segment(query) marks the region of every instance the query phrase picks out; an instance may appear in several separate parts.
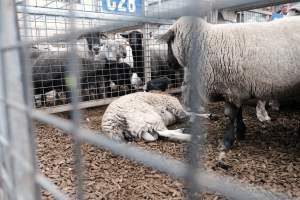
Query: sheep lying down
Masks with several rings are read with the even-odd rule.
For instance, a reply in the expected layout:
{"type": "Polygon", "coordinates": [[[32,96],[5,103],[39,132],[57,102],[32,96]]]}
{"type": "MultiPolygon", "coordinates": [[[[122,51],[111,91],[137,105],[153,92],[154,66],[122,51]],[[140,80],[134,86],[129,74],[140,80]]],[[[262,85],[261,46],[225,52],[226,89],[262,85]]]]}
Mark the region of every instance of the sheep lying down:
{"type": "Polygon", "coordinates": [[[188,115],[184,110],[178,99],[169,95],[160,93],[153,93],[139,92],[127,95],[121,97],[109,105],[104,114],[102,120],[102,132],[110,137],[110,138],[118,140],[137,140],[142,139],[146,141],[154,141],[158,139],[158,136],[166,137],[172,140],[189,141],[192,135],[184,134],[182,129],[174,130],[168,130],[167,126],[174,124],[183,120],[187,119],[188,115]]]}

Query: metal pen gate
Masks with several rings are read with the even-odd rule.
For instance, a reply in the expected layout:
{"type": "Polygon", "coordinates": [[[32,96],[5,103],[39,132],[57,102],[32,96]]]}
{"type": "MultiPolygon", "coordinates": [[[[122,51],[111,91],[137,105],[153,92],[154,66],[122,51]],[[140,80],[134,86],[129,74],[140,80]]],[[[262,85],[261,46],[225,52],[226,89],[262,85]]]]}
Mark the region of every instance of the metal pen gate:
{"type": "MultiPolygon", "coordinates": [[[[175,178],[186,180],[188,191],[188,198],[194,199],[193,193],[206,190],[220,194],[231,199],[288,199],[286,195],[273,193],[261,188],[241,183],[237,180],[224,176],[218,176],[199,167],[197,156],[200,151],[197,134],[203,135],[205,131],[205,126],[194,122],[198,118],[195,116],[191,131],[194,139],[189,145],[189,153],[190,163],[186,163],[147,151],[132,145],[118,143],[87,129],[79,128],[80,113],[79,109],[92,106],[107,104],[114,98],[93,103],[81,104],[79,99],[80,93],[79,66],[76,44],[79,35],[83,35],[99,29],[103,32],[110,34],[126,30],[142,28],[144,36],[144,81],[150,80],[151,68],[150,53],[149,47],[153,41],[150,37],[155,31],[159,32],[157,25],[169,25],[173,23],[174,19],[186,12],[190,2],[168,1],[125,1],[129,14],[118,15],[126,8],[116,4],[116,1],[84,1],[83,6],[79,5],[77,1],[32,1],[21,1],[5,0],[0,2],[0,67],[1,71],[0,94],[0,171],[0,199],[41,199],[41,188],[45,189],[56,199],[70,199],[37,169],[37,161],[35,157],[35,145],[32,124],[34,120],[51,125],[62,130],[72,138],[73,144],[73,151],[74,169],[77,175],[76,180],[76,199],[84,199],[82,168],[80,148],[81,144],[90,144],[102,148],[170,175],[175,178]],[[30,53],[28,49],[33,45],[46,43],[46,51],[53,47],[49,47],[49,42],[55,42],[57,49],[65,45],[68,49],[67,61],[68,77],[68,85],[70,92],[71,103],[60,111],[71,110],[71,120],[65,120],[42,111],[34,109],[32,81],[32,63],[28,58],[30,53]],[[46,27],[37,31],[28,26],[39,23],[46,27]],[[63,28],[56,27],[58,23],[63,23],[63,28]],[[134,14],[130,13],[130,9],[134,9],[134,14]],[[48,27],[52,23],[54,24],[54,28],[48,27]],[[78,28],[78,18],[81,29],[78,28]],[[121,10],[117,11],[117,5],[121,10]]],[[[217,9],[222,8],[222,3],[216,5],[211,1],[202,1],[202,9],[211,21],[215,20],[217,9]]],[[[190,103],[191,108],[196,107],[197,102],[192,99],[190,103]]],[[[193,84],[197,78],[195,75],[190,77],[193,84]]],[[[235,6],[230,0],[227,7],[235,6]]]]}

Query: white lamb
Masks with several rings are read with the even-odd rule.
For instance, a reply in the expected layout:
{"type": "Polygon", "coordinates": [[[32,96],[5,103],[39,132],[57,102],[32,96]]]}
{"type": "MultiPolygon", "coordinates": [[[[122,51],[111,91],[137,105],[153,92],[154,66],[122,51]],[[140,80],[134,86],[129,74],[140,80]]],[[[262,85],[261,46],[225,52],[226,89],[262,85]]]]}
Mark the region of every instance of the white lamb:
{"type": "Polygon", "coordinates": [[[123,96],[110,104],[104,114],[102,120],[102,129],[103,133],[114,139],[123,141],[124,140],[136,140],[143,139],[146,141],[154,141],[158,139],[158,136],[166,137],[174,140],[189,141],[191,136],[187,134],[182,133],[182,129],[174,130],[168,130],[167,126],[187,118],[187,114],[184,110],[178,99],[167,94],[155,93],[139,92],[123,96]]]}

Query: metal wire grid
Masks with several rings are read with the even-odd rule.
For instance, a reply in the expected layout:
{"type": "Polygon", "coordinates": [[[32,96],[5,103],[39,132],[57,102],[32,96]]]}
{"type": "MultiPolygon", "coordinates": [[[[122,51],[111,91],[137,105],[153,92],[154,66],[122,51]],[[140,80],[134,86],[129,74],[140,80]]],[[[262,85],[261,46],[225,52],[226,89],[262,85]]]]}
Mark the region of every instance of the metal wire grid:
{"type": "Polygon", "coordinates": [[[287,5],[290,7],[297,4],[297,2],[295,3],[288,3],[287,0],[284,4],[280,4],[275,6],[270,6],[259,9],[248,10],[239,12],[237,14],[237,21],[240,22],[244,23],[247,22],[260,22],[271,21],[272,15],[272,13],[277,12],[280,10],[280,6],[283,5],[287,5]]]}
{"type": "Polygon", "coordinates": [[[270,21],[271,15],[271,13],[270,12],[254,11],[243,11],[238,14],[238,21],[241,22],[261,22],[270,21]]]}
{"type": "MultiPolygon", "coordinates": [[[[141,42],[142,48],[135,50],[137,55],[133,56],[127,52],[127,61],[118,63],[104,60],[100,63],[96,63],[89,61],[83,61],[79,70],[86,75],[81,79],[80,95],[82,101],[89,101],[101,99],[105,101],[99,101],[96,105],[108,103],[107,98],[115,97],[130,93],[137,91],[137,88],[133,88],[129,82],[132,75],[133,71],[137,71],[144,82],[142,84],[154,78],[165,76],[169,77],[171,80],[170,88],[177,88],[181,85],[183,72],[176,72],[168,70],[168,65],[166,56],[167,54],[166,44],[156,42],[152,42],[157,40],[150,36],[151,33],[162,33],[162,29],[158,26],[147,25],[149,26],[141,26],[139,30],[144,37],[141,42]],[[155,52],[155,56],[151,55],[155,52]],[[112,90],[112,83],[114,88],[112,90]]],[[[26,30],[24,30],[24,22],[22,13],[18,13],[18,18],[22,38],[26,41],[30,41],[45,40],[45,42],[36,44],[32,49],[32,58],[34,75],[33,78],[34,99],[35,107],[48,107],[67,104],[70,100],[66,90],[66,82],[64,79],[64,72],[66,69],[64,65],[66,46],[66,41],[47,42],[47,39],[54,35],[64,34],[70,27],[70,22],[67,17],[41,14],[27,14],[27,21],[26,30]],[[28,33],[25,37],[24,32],[28,33]],[[46,67],[50,69],[45,70],[46,67]]],[[[102,20],[82,18],[74,18],[74,27],[84,29],[109,24],[109,20],[102,20]]],[[[57,9],[61,7],[61,4],[69,4],[64,2],[44,1],[38,2],[31,0],[26,3],[26,9],[32,7],[57,9]]],[[[89,50],[85,44],[78,44],[84,47],[79,52],[83,54],[88,54],[89,50]]],[[[82,4],[75,4],[75,11],[78,7],[84,8],[87,1],[83,1],[82,4]]],[[[100,49],[99,54],[107,54],[110,49],[100,49]]],[[[130,44],[124,42],[123,37],[123,45],[126,49],[130,44]]],[[[114,40],[119,32],[109,38],[114,40]]],[[[101,12],[101,10],[94,9],[93,12],[101,12]]],[[[90,106],[94,106],[96,102],[91,102],[90,106]]],[[[87,103],[84,107],[89,107],[87,103]]]]}
{"type": "MultiPolygon", "coordinates": [[[[117,143],[101,135],[86,129],[82,129],[78,127],[80,116],[78,101],[78,72],[79,64],[76,60],[77,56],[73,44],[77,37],[72,36],[70,42],[71,48],[70,61],[68,65],[70,71],[69,76],[72,81],[70,85],[72,102],[72,120],[70,121],[61,119],[57,117],[48,115],[43,112],[32,109],[32,99],[30,87],[30,80],[26,80],[24,71],[30,70],[23,59],[22,47],[28,48],[20,39],[17,34],[15,5],[10,0],[0,1],[1,30],[0,34],[1,42],[1,53],[0,60],[1,66],[0,109],[1,114],[0,127],[0,151],[1,155],[0,190],[0,195],[5,199],[40,199],[40,186],[48,191],[57,199],[68,199],[67,195],[62,192],[36,169],[36,165],[33,140],[34,136],[31,128],[32,124],[32,120],[35,120],[52,125],[66,132],[74,140],[73,150],[75,163],[74,168],[77,173],[76,189],[77,199],[84,199],[81,163],[80,145],[86,143],[94,145],[143,164],[149,166],[173,176],[173,177],[186,180],[189,187],[189,197],[193,200],[193,192],[207,190],[221,194],[231,199],[288,199],[286,196],[272,193],[260,188],[241,183],[228,177],[214,175],[198,167],[198,161],[195,155],[198,154],[199,144],[196,135],[202,129],[200,141],[204,140],[205,127],[201,126],[201,123],[195,123],[196,117],[192,126],[192,134],[195,142],[189,144],[189,155],[191,159],[190,164],[185,163],[146,151],[132,145],[117,143]]],[[[187,91],[191,94],[188,100],[191,108],[196,108],[199,103],[196,100],[197,95],[191,89],[187,91]]],[[[191,72],[188,77],[192,84],[190,88],[195,88],[197,80],[196,73],[191,72]]],[[[71,11],[71,33],[75,32],[73,16],[71,11]]],[[[26,16],[24,16],[24,20],[26,25],[26,16]]]]}

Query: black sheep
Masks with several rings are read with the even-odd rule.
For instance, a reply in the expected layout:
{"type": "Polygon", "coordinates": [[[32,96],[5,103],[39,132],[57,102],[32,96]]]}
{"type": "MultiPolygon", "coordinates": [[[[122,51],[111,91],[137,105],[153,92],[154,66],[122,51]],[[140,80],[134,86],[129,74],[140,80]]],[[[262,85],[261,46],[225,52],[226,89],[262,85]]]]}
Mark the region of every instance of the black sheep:
{"type": "Polygon", "coordinates": [[[169,78],[167,77],[161,77],[159,78],[153,79],[147,82],[144,87],[144,91],[149,92],[147,91],[156,90],[165,91],[168,87],[168,86],[170,83],[171,82],[169,78]]]}
{"type": "MultiPolygon", "coordinates": [[[[40,95],[44,98],[44,94],[52,90],[61,91],[66,93],[66,102],[70,102],[70,92],[67,86],[67,76],[68,50],[63,50],[59,52],[55,51],[44,51],[38,52],[35,58],[31,55],[33,67],[32,68],[32,76],[34,92],[35,95],[40,95]]],[[[100,33],[89,33],[91,34],[86,34],[80,37],[85,39],[87,43],[88,51],[85,56],[82,56],[82,49],[77,52],[78,53],[80,69],[80,88],[83,90],[98,94],[103,94],[102,88],[103,88],[104,81],[99,71],[103,70],[105,63],[104,57],[100,56],[99,48],[101,44],[100,43],[100,37],[105,37],[100,33]]],[[[42,99],[42,102],[45,102],[45,99],[42,99]]]]}
{"type": "MultiPolygon", "coordinates": [[[[151,64],[151,78],[153,79],[165,76],[167,76],[171,79],[171,83],[175,86],[179,86],[181,81],[183,78],[183,73],[182,69],[176,59],[167,57],[171,54],[168,53],[170,46],[166,44],[166,47],[161,46],[158,49],[156,45],[150,48],[151,58],[150,56],[151,64]]],[[[134,69],[137,73],[139,77],[141,77],[144,81],[144,53],[143,55],[144,50],[142,41],[143,37],[143,33],[136,31],[132,31],[129,33],[122,33],[121,36],[127,39],[132,49],[133,58],[134,62],[134,69]]]]}
{"type": "Polygon", "coordinates": [[[139,75],[137,76],[141,77],[143,81],[144,79],[144,58],[143,39],[143,35],[141,32],[137,31],[133,31],[129,33],[128,34],[124,33],[121,34],[121,36],[127,39],[132,50],[133,57],[134,63],[134,68],[135,72],[139,75]]]}
{"type": "Polygon", "coordinates": [[[106,84],[105,85],[108,90],[111,94],[111,96],[119,96],[130,93],[132,90],[131,82],[130,80],[132,73],[130,65],[126,63],[121,63],[109,61],[105,64],[105,70],[103,70],[103,76],[104,76],[106,80],[106,84]]]}

